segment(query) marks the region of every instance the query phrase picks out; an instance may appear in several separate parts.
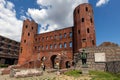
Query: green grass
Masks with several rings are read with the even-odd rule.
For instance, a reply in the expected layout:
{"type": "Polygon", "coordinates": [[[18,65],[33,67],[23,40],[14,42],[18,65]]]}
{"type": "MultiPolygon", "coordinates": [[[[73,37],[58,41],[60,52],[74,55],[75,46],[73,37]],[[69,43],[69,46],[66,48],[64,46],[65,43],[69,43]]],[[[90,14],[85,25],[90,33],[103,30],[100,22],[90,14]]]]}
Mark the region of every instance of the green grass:
{"type": "Polygon", "coordinates": [[[79,75],[83,73],[82,72],[78,70],[72,70],[65,72],[65,75],[70,76],[77,77],[81,76],[79,75]]]}
{"type": "Polygon", "coordinates": [[[120,74],[118,74],[118,75],[106,72],[98,71],[91,71],[88,73],[92,76],[92,80],[120,80],[120,76],[119,78],[120,74]]]}

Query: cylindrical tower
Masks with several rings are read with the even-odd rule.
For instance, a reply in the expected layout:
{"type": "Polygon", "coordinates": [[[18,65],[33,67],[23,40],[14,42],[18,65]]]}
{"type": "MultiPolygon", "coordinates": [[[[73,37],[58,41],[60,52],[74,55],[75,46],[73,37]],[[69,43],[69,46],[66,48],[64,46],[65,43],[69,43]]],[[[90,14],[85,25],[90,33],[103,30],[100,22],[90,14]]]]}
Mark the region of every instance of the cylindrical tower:
{"type": "Polygon", "coordinates": [[[19,59],[18,64],[21,65],[25,64],[25,63],[31,59],[31,55],[33,54],[33,50],[34,46],[33,48],[34,42],[34,36],[37,34],[38,24],[33,21],[29,21],[28,19],[26,20],[24,20],[23,25],[22,34],[21,39],[20,50],[19,55],[19,59]]]}
{"type": "Polygon", "coordinates": [[[81,48],[90,47],[96,46],[96,41],[95,32],[94,23],[94,19],[93,10],[91,5],[87,3],[83,3],[85,4],[81,4],[75,8],[74,13],[74,21],[73,36],[73,44],[74,42],[73,47],[74,45],[73,50],[75,52],[79,52],[77,51],[81,48]]]}

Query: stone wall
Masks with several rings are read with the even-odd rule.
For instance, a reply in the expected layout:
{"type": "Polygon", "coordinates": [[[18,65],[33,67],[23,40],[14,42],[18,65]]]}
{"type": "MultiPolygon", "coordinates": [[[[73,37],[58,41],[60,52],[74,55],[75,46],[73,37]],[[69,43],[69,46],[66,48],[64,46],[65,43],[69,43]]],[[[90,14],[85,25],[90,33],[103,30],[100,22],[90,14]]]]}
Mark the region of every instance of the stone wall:
{"type": "Polygon", "coordinates": [[[114,73],[119,73],[120,71],[120,61],[113,61],[111,62],[107,62],[106,65],[106,71],[114,73]]]}
{"type": "MultiPolygon", "coordinates": [[[[87,48],[85,49],[88,54],[87,59],[87,63],[90,71],[91,70],[99,70],[106,71],[106,63],[112,61],[120,61],[120,47],[95,47],[91,48],[87,48]],[[95,62],[95,57],[94,53],[105,53],[106,62],[95,62]]],[[[74,58],[77,64],[76,63],[76,68],[79,69],[81,69],[82,65],[82,62],[80,58],[80,54],[78,53],[77,52],[74,56],[74,58]]]]}

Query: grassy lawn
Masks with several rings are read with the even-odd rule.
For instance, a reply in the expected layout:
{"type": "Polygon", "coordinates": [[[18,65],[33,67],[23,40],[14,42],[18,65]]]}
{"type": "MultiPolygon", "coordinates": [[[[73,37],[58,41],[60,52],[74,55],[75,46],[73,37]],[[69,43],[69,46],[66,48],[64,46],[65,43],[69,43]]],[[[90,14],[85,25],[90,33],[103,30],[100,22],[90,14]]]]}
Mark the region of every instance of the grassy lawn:
{"type": "Polygon", "coordinates": [[[91,71],[88,73],[92,76],[92,80],[120,80],[120,74],[114,74],[106,72],[98,71],[91,71]]]}
{"type": "Polygon", "coordinates": [[[78,70],[72,70],[65,72],[65,75],[70,76],[77,77],[81,76],[79,75],[83,73],[82,72],[78,70]]]}
{"type": "MultiPolygon", "coordinates": [[[[108,73],[109,72],[97,71],[89,71],[89,75],[90,75],[92,79],[90,80],[120,80],[120,73],[116,74],[108,73]]],[[[82,73],[81,71],[77,70],[71,70],[64,73],[66,74],[64,75],[76,77],[80,77],[82,73]]]]}

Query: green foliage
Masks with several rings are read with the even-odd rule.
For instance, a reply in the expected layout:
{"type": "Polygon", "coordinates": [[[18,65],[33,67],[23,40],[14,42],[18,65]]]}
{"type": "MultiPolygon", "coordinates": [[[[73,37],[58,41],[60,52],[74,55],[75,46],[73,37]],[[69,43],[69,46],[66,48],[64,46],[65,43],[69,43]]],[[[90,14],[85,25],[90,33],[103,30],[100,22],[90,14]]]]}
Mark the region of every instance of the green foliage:
{"type": "Polygon", "coordinates": [[[8,64],[0,64],[0,68],[3,68],[8,67],[8,64]]]}
{"type": "Polygon", "coordinates": [[[92,75],[92,80],[120,80],[119,76],[118,78],[115,74],[107,73],[109,72],[96,71],[90,71],[89,74],[92,75]]]}
{"type": "Polygon", "coordinates": [[[70,76],[77,77],[81,76],[79,75],[83,73],[82,72],[78,70],[72,70],[65,72],[65,75],[70,76]]]}

